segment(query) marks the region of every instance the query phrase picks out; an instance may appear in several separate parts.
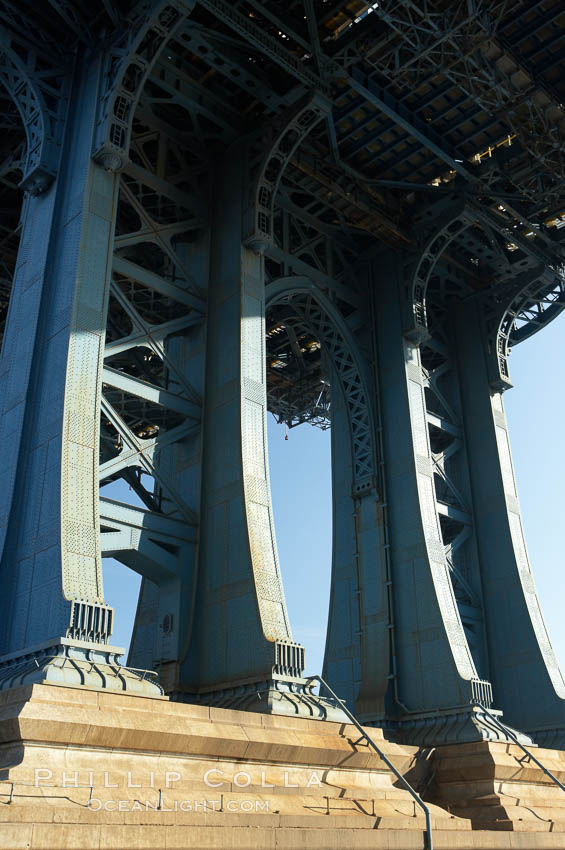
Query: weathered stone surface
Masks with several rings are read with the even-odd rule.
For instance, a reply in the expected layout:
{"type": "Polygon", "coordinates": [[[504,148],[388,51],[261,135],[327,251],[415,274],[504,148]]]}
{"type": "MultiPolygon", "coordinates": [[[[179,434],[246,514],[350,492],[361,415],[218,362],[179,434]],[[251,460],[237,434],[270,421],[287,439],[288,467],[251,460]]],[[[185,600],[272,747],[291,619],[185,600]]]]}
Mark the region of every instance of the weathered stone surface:
{"type": "MultiPolygon", "coordinates": [[[[486,742],[440,747],[435,750],[430,760],[435,779],[428,796],[437,804],[460,817],[470,819],[474,829],[494,829],[537,833],[542,832],[565,833],[565,792],[515,744],[486,742]]],[[[561,783],[565,783],[565,751],[531,748],[535,756],[561,783]]]]}
{"type": "MultiPolygon", "coordinates": [[[[75,850],[95,848],[176,848],[238,850],[293,850],[304,847],[314,850],[415,849],[424,847],[424,816],[381,759],[363,743],[354,727],[321,721],[263,715],[159,701],[140,697],[36,684],[0,694],[0,847],[75,850]]],[[[510,828],[475,813],[475,803],[484,811],[484,798],[499,806],[493,786],[497,769],[510,789],[517,781],[525,798],[543,807],[543,788],[529,766],[520,766],[505,745],[472,745],[444,748],[430,759],[418,759],[418,751],[383,740],[380,730],[370,730],[378,744],[399,770],[422,780],[436,757],[437,779],[432,791],[444,806],[430,805],[436,850],[519,848],[526,850],[565,849],[565,832],[548,829],[545,821],[523,834],[507,831],[527,821],[510,820],[510,828]]]]}

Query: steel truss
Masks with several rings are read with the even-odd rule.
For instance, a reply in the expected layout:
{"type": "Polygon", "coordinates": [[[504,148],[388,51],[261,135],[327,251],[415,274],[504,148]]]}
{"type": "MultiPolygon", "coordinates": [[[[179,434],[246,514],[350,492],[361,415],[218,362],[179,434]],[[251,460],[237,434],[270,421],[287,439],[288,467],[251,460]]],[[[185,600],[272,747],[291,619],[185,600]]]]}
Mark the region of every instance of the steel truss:
{"type": "Polygon", "coordinates": [[[199,331],[206,316],[205,294],[189,270],[183,251],[186,242],[205,231],[208,225],[204,212],[205,193],[194,189],[203,171],[201,162],[187,160],[180,146],[162,133],[139,126],[134,133],[130,154],[132,161],[123,172],[120,189],[102,383],[100,487],[122,477],[146,505],[142,520],[131,520],[132,510],[113,504],[112,519],[102,536],[102,551],[135,566],[151,581],[159,574],[163,559],[173,562],[175,556],[157,545],[164,540],[182,557],[186,537],[183,522],[193,529],[198,527],[198,509],[184,498],[158,466],[161,453],[200,435],[201,397],[187,375],[179,347],[173,340],[199,331]],[[161,517],[171,518],[170,531],[162,540],[154,530],[162,526],[161,517]],[[144,552],[144,558],[132,558],[131,551],[144,552]],[[129,534],[130,524],[138,530],[129,534]]]}

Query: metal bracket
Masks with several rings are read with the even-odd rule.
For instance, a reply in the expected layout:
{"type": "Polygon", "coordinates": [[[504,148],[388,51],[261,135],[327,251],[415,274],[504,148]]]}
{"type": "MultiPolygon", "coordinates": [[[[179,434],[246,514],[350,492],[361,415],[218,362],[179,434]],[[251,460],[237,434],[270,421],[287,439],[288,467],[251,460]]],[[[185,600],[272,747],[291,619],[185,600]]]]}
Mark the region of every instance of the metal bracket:
{"type": "Polygon", "coordinates": [[[122,170],[128,162],[131,131],[135,109],[146,81],[168,40],[176,34],[194,8],[195,0],[145,0],[135,7],[136,18],[128,22],[128,26],[108,51],[105,58],[104,77],[105,88],[100,96],[93,154],[93,158],[106,169],[115,172],[122,170]]]}

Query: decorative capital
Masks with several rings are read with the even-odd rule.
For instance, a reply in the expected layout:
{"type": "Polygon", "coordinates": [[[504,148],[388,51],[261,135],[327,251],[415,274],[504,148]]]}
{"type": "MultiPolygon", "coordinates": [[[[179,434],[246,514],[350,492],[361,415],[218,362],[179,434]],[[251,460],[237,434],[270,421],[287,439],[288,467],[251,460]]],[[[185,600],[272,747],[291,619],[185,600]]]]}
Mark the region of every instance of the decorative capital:
{"type": "Polygon", "coordinates": [[[60,637],[0,658],[0,691],[32,684],[53,684],[70,687],[85,687],[95,690],[105,690],[131,693],[147,697],[163,697],[163,691],[154,672],[133,669],[121,665],[119,659],[124,653],[124,649],[103,644],[60,637]]]}
{"type": "Polygon", "coordinates": [[[19,185],[21,189],[33,196],[38,196],[45,193],[49,188],[55,178],[54,174],[38,166],[26,174],[19,185]]]}
{"type": "Polygon", "coordinates": [[[105,145],[93,154],[93,160],[106,171],[114,173],[118,173],[124,170],[129,161],[129,158],[124,150],[118,148],[114,148],[110,145],[105,145]]]}
{"type": "Polygon", "coordinates": [[[256,255],[260,256],[264,256],[273,243],[273,240],[264,234],[254,234],[243,240],[243,244],[256,255]]]}

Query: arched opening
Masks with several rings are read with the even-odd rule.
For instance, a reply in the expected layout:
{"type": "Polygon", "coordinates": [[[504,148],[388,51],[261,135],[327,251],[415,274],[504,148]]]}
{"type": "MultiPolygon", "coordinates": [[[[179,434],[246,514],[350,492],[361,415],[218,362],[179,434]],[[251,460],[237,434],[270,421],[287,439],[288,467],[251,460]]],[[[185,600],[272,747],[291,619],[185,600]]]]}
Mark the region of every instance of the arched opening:
{"type": "MultiPolygon", "coordinates": [[[[388,653],[388,637],[376,634],[366,613],[375,603],[364,585],[364,570],[374,568],[381,544],[374,521],[377,486],[374,414],[356,342],[342,317],[323,293],[307,278],[289,277],[274,281],[267,286],[266,309],[267,402],[269,411],[292,432],[298,425],[313,424],[331,435],[332,526],[332,578],[323,670],[333,686],[352,706],[360,695],[358,683],[369,680],[374,691],[384,698],[384,689],[378,675],[359,665],[371,665],[374,654],[362,652],[363,642],[373,643],[380,652],[388,653]]],[[[321,531],[327,541],[330,537],[330,523],[321,531]]],[[[318,622],[323,618],[323,611],[318,606],[314,615],[318,622]]],[[[284,571],[286,591],[288,597],[288,573],[284,571]]],[[[297,518],[297,525],[307,525],[303,518],[297,518]]],[[[308,474],[306,459],[302,474],[308,474]]],[[[279,549],[285,546],[283,540],[279,538],[279,549]]]]}
{"type": "Polygon", "coordinates": [[[565,670],[565,635],[561,594],[556,592],[556,577],[561,576],[563,568],[562,524],[563,518],[562,484],[565,473],[565,463],[562,452],[557,449],[560,425],[565,415],[565,400],[560,389],[565,383],[565,363],[561,355],[565,316],[560,316],[532,338],[513,348],[511,354],[511,372],[514,388],[504,394],[504,403],[511,437],[514,466],[530,560],[543,614],[561,670],[565,670]]]}
{"type": "Polygon", "coordinates": [[[274,304],[266,313],[266,354],[269,420],[268,433],[270,482],[279,557],[282,569],[286,601],[295,639],[306,647],[306,674],[314,674],[322,671],[326,636],[331,578],[333,513],[332,506],[331,445],[331,390],[328,364],[319,339],[305,328],[294,330],[295,315],[290,304],[274,304]]]}

